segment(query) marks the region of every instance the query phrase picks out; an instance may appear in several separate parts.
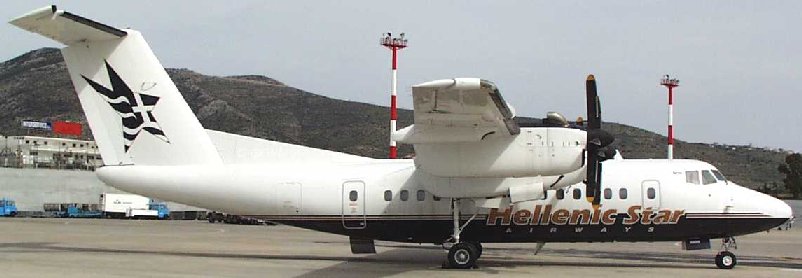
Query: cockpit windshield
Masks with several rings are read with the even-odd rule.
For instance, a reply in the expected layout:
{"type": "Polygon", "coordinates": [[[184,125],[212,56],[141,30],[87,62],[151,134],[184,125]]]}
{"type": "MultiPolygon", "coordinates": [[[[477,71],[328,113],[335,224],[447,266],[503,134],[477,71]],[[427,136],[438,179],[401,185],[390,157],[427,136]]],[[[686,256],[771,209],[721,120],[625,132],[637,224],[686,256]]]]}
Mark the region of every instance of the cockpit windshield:
{"type": "Polygon", "coordinates": [[[727,181],[723,174],[721,173],[717,170],[711,170],[713,174],[717,180],[727,182],[727,181]]]}
{"type": "Polygon", "coordinates": [[[717,181],[713,174],[708,170],[703,170],[702,173],[702,181],[704,185],[715,183],[717,182],[717,181]]]}
{"type": "Polygon", "coordinates": [[[692,184],[703,185],[713,184],[719,182],[729,183],[728,182],[722,173],[717,170],[711,169],[712,170],[690,171],[685,172],[686,179],[686,183],[692,184]]]}

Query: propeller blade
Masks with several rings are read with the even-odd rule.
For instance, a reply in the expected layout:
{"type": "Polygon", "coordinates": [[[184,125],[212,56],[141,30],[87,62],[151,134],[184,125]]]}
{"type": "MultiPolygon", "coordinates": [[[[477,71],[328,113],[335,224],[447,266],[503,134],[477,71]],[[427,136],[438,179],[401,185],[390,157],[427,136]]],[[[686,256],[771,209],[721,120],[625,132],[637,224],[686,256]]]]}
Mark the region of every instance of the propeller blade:
{"type": "Polygon", "coordinates": [[[592,144],[587,144],[586,151],[587,155],[586,174],[586,181],[585,179],[586,187],[586,198],[588,202],[595,203],[596,201],[596,196],[595,192],[599,184],[597,179],[599,175],[598,176],[599,164],[600,166],[598,154],[599,149],[596,145],[592,144]]]}
{"type": "Polygon", "coordinates": [[[586,82],[586,93],[588,125],[587,128],[588,130],[599,129],[601,128],[601,112],[599,100],[597,93],[597,88],[595,79],[594,75],[588,75],[586,82]]]}
{"type": "Polygon", "coordinates": [[[597,87],[595,78],[592,74],[587,76],[586,83],[587,126],[586,132],[587,136],[586,147],[587,164],[586,175],[586,198],[596,209],[600,205],[601,195],[601,184],[602,166],[601,162],[612,157],[609,151],[605,147],[609,145],[614,141],[614,137],[609,133],[601,129],[601,110],[600,101],[597,92],[597,87]]]}
{"type": "Polygon", "coordinates": [[[598,208],[600,205],[600,201],[602,197],[601,190],[601,184],[602,176],[601,178],[602,172],[602,165],[601,161],[597,161],[596,172],[596,179],[595,183],[596,185],[593,190],[594,198],[591,203],[594,208],[598,208]]]}

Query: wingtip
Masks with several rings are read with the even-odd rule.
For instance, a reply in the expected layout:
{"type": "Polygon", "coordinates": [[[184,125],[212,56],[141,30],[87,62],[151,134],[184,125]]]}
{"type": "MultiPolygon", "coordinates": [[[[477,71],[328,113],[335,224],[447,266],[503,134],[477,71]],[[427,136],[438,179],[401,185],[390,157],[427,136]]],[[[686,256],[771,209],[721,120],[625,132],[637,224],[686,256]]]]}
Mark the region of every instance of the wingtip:
{"type": "Polygon", "coordinates": [[[56,13],[57,9],[55,5],[51,5],[37,9],[31,11],[15,18],[7,22],[16,26],[26,30],[30,30],[31,21],[37,20],[49,17],[56,13]]]}

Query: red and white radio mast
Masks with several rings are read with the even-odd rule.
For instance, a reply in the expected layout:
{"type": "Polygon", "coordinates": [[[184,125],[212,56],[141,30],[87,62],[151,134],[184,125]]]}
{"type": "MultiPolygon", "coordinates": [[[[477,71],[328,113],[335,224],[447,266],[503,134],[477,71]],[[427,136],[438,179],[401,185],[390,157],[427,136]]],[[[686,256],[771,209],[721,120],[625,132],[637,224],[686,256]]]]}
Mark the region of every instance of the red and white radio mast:
{"type": "Polygon", "coordinates": [[[669,160],[673,159],[673,145],[674,141],[673,134],[673,88],[679,86],[679,79],[670,79],[669,75],[665,75],[660,84],[668,88],[668,150],[668,158],[669,160]]]}
{"type": "MultiPolygon", "coordinates": [[[[392,132],[396,131],[397,125],[397,51],[406,47],[407,47],[407,40],[404,33],[400,33],[400,37],[392,37],[392,34],[388,32],[384,34],[380,40],[380,44],[388,48],[392,51],[392,75],[391,90],[390,123],[390,136],[392,136],[392,132]]],[[[391,137],[390,141],[389,154],[389,158],[393,159],[397,158],[397,143],[391,137]]]]}

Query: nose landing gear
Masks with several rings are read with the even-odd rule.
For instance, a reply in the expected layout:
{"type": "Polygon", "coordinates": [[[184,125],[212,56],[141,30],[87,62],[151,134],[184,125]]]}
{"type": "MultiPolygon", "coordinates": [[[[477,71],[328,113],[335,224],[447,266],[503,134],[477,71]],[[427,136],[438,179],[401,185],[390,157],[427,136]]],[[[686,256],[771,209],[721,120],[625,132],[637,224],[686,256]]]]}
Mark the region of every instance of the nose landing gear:
{"type": "Polygon", "coordinates": [[[729,252],[729,248],[737,249],[737,244],[734,237],[726,237],[722,239],[722,247],[723,251],[719,252],[715,257],[715,262],[717,267],[721,269],[732,269],[737,264],[737,260],[735,255],[731,252],[729,252]]]}

